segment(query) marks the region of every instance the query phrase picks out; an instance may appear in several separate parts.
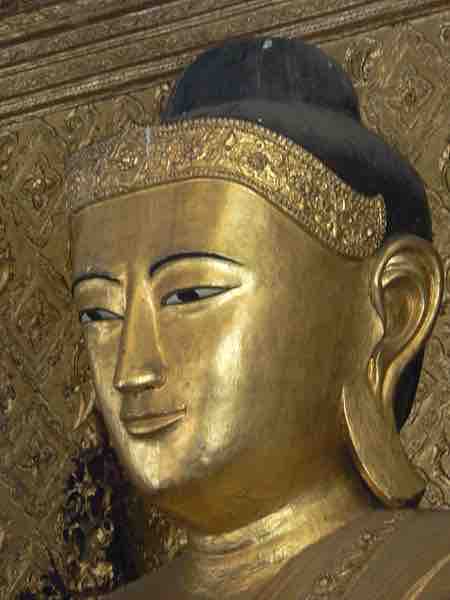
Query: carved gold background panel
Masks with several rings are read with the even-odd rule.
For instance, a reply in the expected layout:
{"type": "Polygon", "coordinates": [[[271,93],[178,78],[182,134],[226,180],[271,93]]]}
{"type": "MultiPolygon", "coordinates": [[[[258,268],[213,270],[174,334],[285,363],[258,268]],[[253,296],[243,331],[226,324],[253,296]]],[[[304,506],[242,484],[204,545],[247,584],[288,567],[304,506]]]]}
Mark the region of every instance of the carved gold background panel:
{"type": "MultiPolygon", "coordinates": [[[[128,2],[124,13],[120,0],[76,0],[68,2],[0,0],[0,38],[6,42],[0,54],[0,470],[0,599],[95,596],[169,560],[184,543],[184,535],[150,507],[143,507],[123,477],[95,416],[76,431],[74,425],[92,405],[93,395],[84,347],[71,305],[69,283],[70,250],[62,186],[65,156],[96,139],[115,133],[128,122],[156,122],[176,73],[202,49],[220,40],[257,31],[303,36],[318,43],[346,67],[358,90],[365,122],[410,158],[426,182],[433,213],[436,246],[443,257],[448,278],[450,262],[450,8],[445,1],[399,0],[395,3],[343,0],[303,2],[219,1],[128,2]]],[[[450,287],[448,282],[441,315],[428,349],[416,404],[402,435],[409,455],[429,482],[422,506],[450,509],[450,287]]]]}

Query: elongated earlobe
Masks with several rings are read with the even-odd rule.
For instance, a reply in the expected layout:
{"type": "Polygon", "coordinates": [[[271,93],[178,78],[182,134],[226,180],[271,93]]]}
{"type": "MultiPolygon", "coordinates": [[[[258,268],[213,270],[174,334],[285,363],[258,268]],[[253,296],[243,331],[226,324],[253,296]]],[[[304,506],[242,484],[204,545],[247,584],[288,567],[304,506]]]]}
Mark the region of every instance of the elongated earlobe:
{"type": "Polygon", "coordinates": [[[401,444],[400,437],[393,423],[389,424],[384,418],[383,412],[369,386],[364,386],[363,382],[355,383],[343,387],[341,400],[341,404],[344,432],[347,444],[351,451],[356,467],[370,489],[386,506],[397,507],[415,503],[419,501],[425,489],[425,483],[412,467],[401,444]]]}
{"type": "Polygon", "coordinates": [[[442,292],[443,276],[441,261],[429,242],[413,236],[402,236],[384,245],[375,259],[370,284],[370,294],[373,307],[382,324],[383,335],[372,351],[367,369],[354,380],[343,386],[341,399],[342,421],[345,438],[361,475],[376,496],[387,506],[395,507],[417,502],[424,491],[424,482],[411,465],[402,446],[395,422],[394,404],[402,401],[397,385],[402,372],[423,347],[431,332],[439,310],[442,292]]]}

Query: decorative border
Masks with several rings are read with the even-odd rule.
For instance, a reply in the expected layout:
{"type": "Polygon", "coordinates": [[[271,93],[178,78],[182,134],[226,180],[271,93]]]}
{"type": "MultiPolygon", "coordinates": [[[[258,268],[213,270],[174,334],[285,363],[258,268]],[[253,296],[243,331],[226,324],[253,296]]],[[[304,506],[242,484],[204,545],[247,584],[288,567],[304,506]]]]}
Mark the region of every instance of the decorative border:
{"type": "Polygon", "coordinates": [[[216,178],[241,183],[260,194],[291,217],[308,233],[339,254],[353,258],[363,258],[371,255],[382,245],[386,230],[386,212],[382,196],[367,197],[357,193],[322,162],[299,145],[285,137],[253,123],[239,120],[206,118],[180,121],[174,124],[146,127],[131,124],[119,134],[80,150],[67,164],[66,196],[70,211],[74,213],[87,206],[116,197],[146,189],[165,183],[202,178],[216,178]]]}
{"type": "Polygon", "coordinates": [[[118,92],[139,90],[162,77],[170,78],[192,61],[199,52],[226,39],[251,35],[255,32],[280,35],[301,35],[306,39],[321,41],[371,28],[375,21],[378,26],[445,10],[448,0],[370,0],[363,6],[356,0],[334,0],[331,13],[328,0],[275,0],[270,4],[265,0],[234,1],[230,0],[198,0],[193,8],[191,3],[180,0],[149,7],[143,0],[128,0],[125,10],[123,0],[76,0],[71,2],[67,0],[55,4],[37,3],[38,9],[2,17],[0,28],[2,51],[0,58],[0,124],[12,124],[20,117],[42,114],[60,108],[67,108],[83,102],[106,97],[118,92]]]}

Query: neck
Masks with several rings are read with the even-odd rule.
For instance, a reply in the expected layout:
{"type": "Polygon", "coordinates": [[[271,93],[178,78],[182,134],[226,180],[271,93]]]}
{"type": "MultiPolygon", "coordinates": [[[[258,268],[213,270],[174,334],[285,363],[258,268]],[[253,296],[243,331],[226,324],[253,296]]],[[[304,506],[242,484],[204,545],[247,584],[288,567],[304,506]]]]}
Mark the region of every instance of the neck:
{"type": "Polygon", "coordinates": [[[307,547],[323,538],[370,509],[374,502],[354,469],[347,465],[347,469],[336,473],[325,473],[320,482],[272,514],[237,530],[217,535],[190,534],[185,566],[184,580],[188,585],[193,596],[204,598],[236,598],[256,593],[276,575],[287,562],[307,547]]]}

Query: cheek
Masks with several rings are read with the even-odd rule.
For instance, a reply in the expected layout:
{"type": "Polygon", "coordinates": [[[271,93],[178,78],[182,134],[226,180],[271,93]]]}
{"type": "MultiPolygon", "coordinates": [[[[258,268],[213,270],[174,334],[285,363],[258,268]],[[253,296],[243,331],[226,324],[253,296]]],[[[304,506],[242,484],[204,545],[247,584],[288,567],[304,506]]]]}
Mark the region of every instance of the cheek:
{"type": "Polygon", "coordinates": [[[302,438],[312,435],[312,426],[330,420],[323,417],[330,411],[328,402],[337,373],[336,352],[338,335],[334,313],[330,309],[335,303],[323,303],[320,290],[315,294],[305,294],[294,297],[291,289],[278,284],[276,294],[270,286],[264,287],[241,320],[241,353],[239,370],[242,376],[238,393],[248,410],[252,410],[251,420],[258,423],[259,431],[268,431],[271,436],[283,422],[286,434],[292,427],[292,434],[302,438]]]}
{"type": "Polygon", "coordinates": [[[258,373],[251,369],[247,353],[254,352],[251,348],[251,317],[244,298],[236,298],[216,308],[203,310],[190,314],[186,311],[178,311],[177,315],[168,311],[161,323],[161,342],[168,368],[167,393],[174,393],[186,403],[190,419],[195,422],[195,436],[199,444],[209,453],[232,446],[238,451],[240,443],[239,439],[245,431],[252,429],[254,424],[254,399],[256,395],[254,379],[258,380],[258,373]]]}
{"type": "Polygon", "coordinates": [[[121,428],[118,419],[120,408],[120,396],[113,384],[120,338],[121,324],[117,323],[112,323],[108,324],[91,324],[86,326],[84,333],[88,351],[91,370],[97,394],[97,404],[107,425],[109,430],[121,428]]]}

